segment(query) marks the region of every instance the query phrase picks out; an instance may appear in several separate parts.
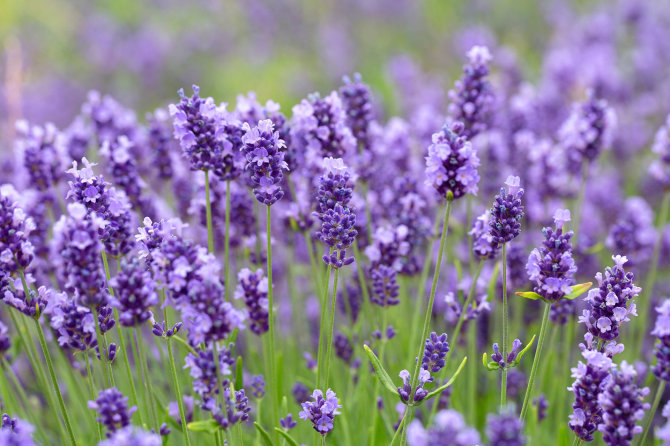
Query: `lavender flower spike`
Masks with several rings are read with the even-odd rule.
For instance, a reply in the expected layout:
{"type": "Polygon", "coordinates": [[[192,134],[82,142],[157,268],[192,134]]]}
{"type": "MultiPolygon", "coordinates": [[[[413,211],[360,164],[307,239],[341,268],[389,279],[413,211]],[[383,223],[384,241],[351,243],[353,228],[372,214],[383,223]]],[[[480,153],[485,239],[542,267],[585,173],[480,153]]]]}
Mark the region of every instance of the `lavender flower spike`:
{"type": "Polygon", "coordinates": [[[433,427],[428,428],[424,428],[418,418],[411,422],[407,429],[407,440],[409,446],[429,446],[438,445],[461,446],[470,446],[480,444],[480,436],[477,430],[468,426],[460,413],[454,410],[442,410],[435,415],[433,427]]]}
{"type": "Polygon", "coordinates": [[[339,403],[335,393],[330,389],[327,390],[325,398],[321,390],[315,389],[312,395],[313,402],[303,402],[301,405],[303,410],[299,412],[299,417],[304,420],[308,420],[313,424],[313,428],[320,434],[325,436],[333,430],[335,416],[339,414],[338,409],[342,407],[339,403]]]}
{"type": "Polygon", "coordinates": [[[660,128],[656,134],[652,150],[659,158],[651,164],[649,168],[651,175],[665,187],[670,188],[670,115],[668,115],[665,125],[660,128]]]}
{"type": "Polygon", "coordinates": [[[422,368],[432,373],[437,373],[446,366],[445,357],[450,349],[449,344],[447,341],[447,335],[444,333],[438,336],[435,332],[432,332],[426,341],[424,354],[422,360],[422,368]]]}
{"type": "Polygon", "coordinates": [[[659,379],[666,382],[670,382],[670,299],[665,299],[661,305],[655,308],[658,313],[654,329],[651,334],[657,337],[660,342],[655,348],[654,353],[657,359],[657,363],[652,370],[655,376],[659,379]]]}
{"type": "Polygon", "coordinates": [[[244,144],[242,149],[247,162],[245,169],[249,173],[251,181],[254,186],[253,192],[256,198],[260,203],[270,206],[282,198],[283,194],[280,184],[283,178],[283,171],[288,169],[288,165],[284,160],[285,142],[279,138],[279,132],[275,131],[272,119],[260,120],[256,127],[252,128],[246,122],[243,127],[246,132],[242,139],[244,144]]]}
{"type": "Polygon", "coordinates": [[[499,195],[496,195],[493,206],[490,211],[491,216],[489,224],[492,238],[492,246],[496,248],[501,245],[509,242],[519,235],[521,228],[520,221],[524,215],[524,208],[521,204],[521,199],[524,193],[524,189],[520,187],[520,181],[519,177],[509,176],[505,183],[508,187],[507,191],[502,187],[499,195]]]}
{"type": "Polygon", "coordinates": [[[113,387],[100,392],[98,398],[94,401],[88,401],[88,408],[98,411],[99,417],[96,419],[108,429],[107,433],[108,437],[118,430],[123,428],[129,425],[131,416],[138,409],[135,407],[128,409],[127,404],[127,398],[117,389],[113,387]]]}

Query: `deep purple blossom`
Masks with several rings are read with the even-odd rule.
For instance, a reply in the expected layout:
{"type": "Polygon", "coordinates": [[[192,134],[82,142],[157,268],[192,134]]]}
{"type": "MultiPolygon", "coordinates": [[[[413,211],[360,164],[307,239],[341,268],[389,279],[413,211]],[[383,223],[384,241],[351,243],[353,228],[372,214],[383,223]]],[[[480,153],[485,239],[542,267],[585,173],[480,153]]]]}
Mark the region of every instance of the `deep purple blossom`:
{"type": "Polygon", "coordinates": [[[17,141],[17,151],[23,155],[23,164],[27,172],[31,187],[43,192],[53,189],[63,175],[65,158],[65,149],[63,136],[53,124],[48,123],[43,127],[35,125],[31,126],[25,121],[17,121],[16,127],[20,137],[17,141]]]}
{"type": "Polygon", "coordinates": [[[334,351],[336,356],[341,359],[347,364],[351,364],[353,353],[353,347],[348,337],[344,334],[340,332],[336,332],[333,338],[333,343],[334,351]]]}
{"type": "Polygon", "coordinates": [[[10,273],[18,270],[27,268],[30,264],[34,256],[34,248],[28,239],[30,233],[35,227],[33,220],[16,204],[19,199],[18,192],[10,185],[5,185],[0,188],[0,266],[2,270],[10,273]]]}
{"type": "Polygon", "coordinates": [[[520,181],[519,177],[509,176],[505,183],[508,186],[507,191],[501,187],[500,194],[495,197],[493,206],[490,211],[490,218],[489,223],[492,240],[492,246],[495,248],[509,242],[515,238],[520,234],[521,228],[520,222],[524,214],[524,208],[521,204],[521,199],[524,193],[524,189],[520,187],[520,181]]]}
{"type": "Polygon", "coordinates": [[[353,79],[347,76],[343,78],[344,85],[340,87],[339,91],[346,114],[346,122],[358,144],[360,148],[364,150],[369,149],[370,145],[370,140],[369,129],[374,117],[370,87],[362,81],[361,75],[355,72],[353,79]]]}
{"type": "Polygon", "coordinates": [[[394,269],[385,265],[380,265],[370,270],[370,277],[372,290],[372,294],[370,296],[370,301],[382,307],[389,306],[394,306],[399,304],[399,286],[396,279],[397,274],[394,269]]]}
{"type": "Polygon", "coordinates": [[[410,423],[407,429],[407,440],[409,446],[469,446],[480,444],[480,436],[476,429],[468,426],[460,413],[454,410],[442,410],[435,415],[434,421],[432,426],[428,428],[423,427],[420,421],[416,419],[410,423]]]}
{"type": "Polygon", "coordinates": [[[514,411],[508,410],[504,410],[499,414],[489,414],[487,417],[486,434],[489,440],[489,446],[524,446],[526,443],[526,438],[523,433],[524,424],[522,419],[520,419],[514,411]]]}
{"type": "Polygon", "coordinates": [[[302,410],[299,414],[300,419],[310,421],[317,432],[322,435],[326,435],[332,431],[334,427],[334,422],[335,416],[339,414],[338,409],[342,407],[339,403],[336,394],[332,390],[328,389],[325,398],[321,390],[316,389],[312,394],[313,401],[301,403],[302,410]]]}
{"type": "Polygon", "coordinates": [[[411,375],[407,370],[403,370],[399,373],[399,377],[403,380],[403,386],[397,388],[400,399],[406,403],[412,402],[417,403],[423,400],[429,393],[424,387],[425,384],[433,380],[429,371],[420,367],[418,381],[415,389],[412,388],[411,383],[411,375]]]}
{"type": "Polygon", "coordinates": [[[323,165],[324,173],[319,179],[318,189],[316,196],[316,216],[318,217],[335,208],[336,204],[346,207],[349,205],[353,192],[353,186],[351,176],[347,168],[344,164],[342,158],[335,158],[329,157],[323,159],[323,165]]]}
{"type": "Polygon", "coordinates": [[[127,403],[128,398],[124,396],[117,388],[113,387],[101,391],[95,401],[88,401],[88,408],[98,411],[98,416],[97,420],[107,428],[107,435],[108,437],[118,430],[130,425],[130,419],[132,415],[137,409],[135,406],[128,408],[127,403]]]}
{"type": "Polygon", "coordinates": [[[85,351],[90,348],[94,348],[97,344],[95,322],[95,318],[90,308],[81,305],[65,293],[53,293],[51,297],[48,312],[50,322],[51,326],[57,335],[59,345],[79,351],[85,351]]]}
{"type": "Polygon", "coordinates": [[[281,419],[280,420],[280,424],[282,428],[288,431],[289,430],[293,429],[297,424],[297,422],[293,420],[291,412],[285,417],[281,419]]]}
{"type": "Polygon", "coordinates": [[[226,338],[237,328],[244,328],[245,315],[233,307],[231,303],[225,301],[225,288],[217,279],[207,279],[191,281],[188,285],[188,296],[187,301],[182,310],[185,326],[188,331],[189,342],[193,345],[220,341],[226,338]]]}
{"type": "Polygon", "coordinates": [[[436,332],[432,332],[426,340],[421,367],[426,370],[432,373],[438,373],[446,364],[445,360],[447,353],[450,349],[446,333],[444,333],[438,336],[436,332]]]}
{"type": "Polygon", "coordinates": [[[659,379],[667,382],[670,381],[670,299],[665,299],[656,309],[658,314],[654,328],[651,332],[652,335],[658,338],[660,342],[656,345],[654,351],[657,361],[652,370],[655,376],[659,379]]]}
{"type": "Polygon", "coordinates": [[[269,308],[268,293],[269,287],[267,277],[264,277],[262,269],[257,269],[255,273],[247,268],[243,268],[238,274],[238,284],[234,295],[235,299],[242,299],[248,311],[249,325],[252,332],[258,335],[266,333],[269,329],[269,308]]]}
{"type": "Polygon", "coordinates": [[[124,326],[137,326],[147,321],[151,316],[150,308],[158,303],[158,296],[155,287],[155,282],[150,273],[145,266],[140,264],[137,260],[134,259],[129,262],[122,262],[121,269],[116,276],[111,279],[110,284],[113,288],[115,292],[114,296],[110,296],[110,301],[111,305],[119,310],[119,322],[124,326]]]}
{"type": "Polygon", "coordinates": [[[203,410],[218,413],[220,409],[217,397],[219,393],[219,385],[223,388],[228,386],[227,379],[223,378],[232,374],[231,368],[234,362],[231,356],[230,350],[222,346],[216,346],[218,359],[218,368],[215,359],[214,352],[210,346],[204,350],[198,349],[196,353],[189,353],[185,359],[185,368],[190,368],[190,375],[193,379],[193,390],[201,399],[200,406],[203,410]]]}

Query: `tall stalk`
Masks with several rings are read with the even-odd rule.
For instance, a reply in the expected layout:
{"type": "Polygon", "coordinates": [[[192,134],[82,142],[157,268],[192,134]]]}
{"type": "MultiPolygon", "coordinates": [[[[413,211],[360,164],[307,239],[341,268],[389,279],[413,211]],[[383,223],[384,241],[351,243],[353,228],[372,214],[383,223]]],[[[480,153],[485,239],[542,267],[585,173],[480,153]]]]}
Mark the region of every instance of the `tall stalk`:
{"type": "Polygon", "coordinates": [[[332,354],[332,343],[334,328],[335,310],[336,312],[335,304],[336,304],[338,281],[339,272],[339,268],[335,269],[334,279],[331,302],[331,311],[329,329],[329,334],[326,340],[327,351],[326,355],[325,366],[325,383],[324,388],[328,388],[329,375],[330,369],[330,361],[332,354]]]}
{"type": "Polygon", "coordinates": [[[213,232],[212,213],[211,209],[210,194],[209,173],[208,169],[204,171],[205,177],[205,189],[206,219],[208,238],[208,248],[209,252],[213,254],[215,251],[213,232]]]}
{"type": "Polygon", "coordinates": [[[530,375],[520,415],[521,420],[525,419],[527,413],[535,379],[538,371],[542,350],[544,340],[548,323],[551,305],[552,304],[545,304],[545,308],[541,325],[539,338],[534,357],[530,375]]]}
{"type": "Polygon", "coordinates": [[[229,301],[229,292],[230,284],[229,280],[230,264],[230,213],[231,200],[230,197],[230,180],[226,180],[226,198],[225,221],[224,261],[225,259],[224,267],[225,301],[229,301]]]}
{"type": "MultiPolygon", "coordinates": [[[[275,358],[275,335],[274,312],[273,287],[272,268],[271,228],[271,205],[266,206],[267,212],[266,216],[267,266],[268,288],[268,318],[270,341],[270,353],[269,357],[270,371],[270,395],[272,402],[272,427],[279,425],[279,415],[278,402],[279,394],[275,358]]],[[[273,429],[275,440],[278,434],[273,429]]]]}
{"type": "MultiPolygon", "coordinates": [[[[508,328],[508,313],[507,290],[506,281],[507,277],[506,270],[506,244],[502,244],[502,280],[503,302],[503,318],[502,325],[503,329],[502,340],[502,350],[503,358],[507,358],[508,328]]],[[[501,407],[505,407],[506,403],[507,379],[507,369],[506,367],[502,370],[501,393],[501,407]]]]}
{"type": "Polygon", "coordinates": [[[644,426],[644,430],[637,443],[640,446],[644,445],[644,443],[649,431],[661,399],[665,390],[666,385],[666,381],[661,380],[658,385],[654,399],[651,407],[647,414],[647,418],[644,426]]]}

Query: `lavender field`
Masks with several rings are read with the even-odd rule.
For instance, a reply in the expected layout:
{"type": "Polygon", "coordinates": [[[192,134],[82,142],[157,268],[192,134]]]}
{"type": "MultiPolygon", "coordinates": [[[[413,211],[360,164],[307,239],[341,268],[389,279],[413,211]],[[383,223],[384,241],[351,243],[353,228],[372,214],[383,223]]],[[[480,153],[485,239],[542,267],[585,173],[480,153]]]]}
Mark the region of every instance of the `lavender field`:
{"type": "Polygon", "coordinates": [[[60,445],[141,446],[199,446],[400,445],[419,446],[670,445],[670,293],[670,2],[646,0],[513,2],[415,0],[249,0],[145,1],[5,0],[0,13],[0,446],[60,445]]]}

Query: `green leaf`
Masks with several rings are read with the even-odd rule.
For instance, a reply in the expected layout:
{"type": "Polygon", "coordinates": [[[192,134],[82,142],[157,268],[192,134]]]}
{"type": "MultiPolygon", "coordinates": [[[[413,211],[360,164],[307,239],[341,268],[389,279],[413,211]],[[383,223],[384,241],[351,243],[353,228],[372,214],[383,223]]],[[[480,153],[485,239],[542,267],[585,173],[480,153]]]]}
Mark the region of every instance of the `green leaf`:
{"type": "Polygon", "coordinates": [[[488,361],[487,353],[485,351],[483,354],[482,361],[484,366],[487,367],[488,361]]]}
{"type": "Polygon", "coordinates": [[[207,420],[195,421],[187,424],[187,428],[192,431],[197,432],[206,432],[213,433],[220,429],[220,425],[213,419],[209,419],[207,420]]]}
{"type": "Polygon", "coordinates": [[[516,292],[515,294],[521,297],[531,300],[543,300],[542,296],[536,293],[531,291],[526,291],[528,292],[516,292]]]}
{"type": "Polygon", "coordinates": [[[371,349],[366,345],[364,345],[365,352],[366,352],[377,374],[377,375],[384,387],[392,393],[398,395],[397,389],[394,385],[390,377],[384,368],[379,359],[371,349]]]}
{"type": "Polygon", "coordinates": [[[262,439],[265,446],[274,446],[272,440],[267,432],[258,422],[254,422],[254,425],[260,434],[262,439]]]}
{"type": "Polygon", "coordinates": [[[573,300],[581,295],[590,289],[592,285],[592,282],[588,282],[572,286],[573,290],[569,295],[563,297],[563,299],[573,300]]]}
{"type": "Polygon", "coordinates": [[[420,404],[438,395],[444,391],[448,387],[453,384],[455,380],[461,372],[467,360],[467,355],[462,361],[453,376],[449,380],[448,382],[431,392],[418,404],[420,404]]]}
{"type": "Polygon", "coordinates": [[[530,348],[533,344],[536,336],[534,334],[533,336],[528,344],[519,352],[515,361],[513,362],[512,367],[517,366],[522,358],[530,348]]]}
{"type": "Polygon", "coordinates": [[[277,431],[280,435],[286,439],[291,446],[300,446],[298,442],[294,439],[285,431],[276,427],[275,426],[275,431],[277,431]]]}
{"type": "Polygon", "coordinates": [[[235,382],[234,380],[235,389],[239,390],[243,388],[243,358],[239,355],[236,362],[235,371],[235,382]]]}

